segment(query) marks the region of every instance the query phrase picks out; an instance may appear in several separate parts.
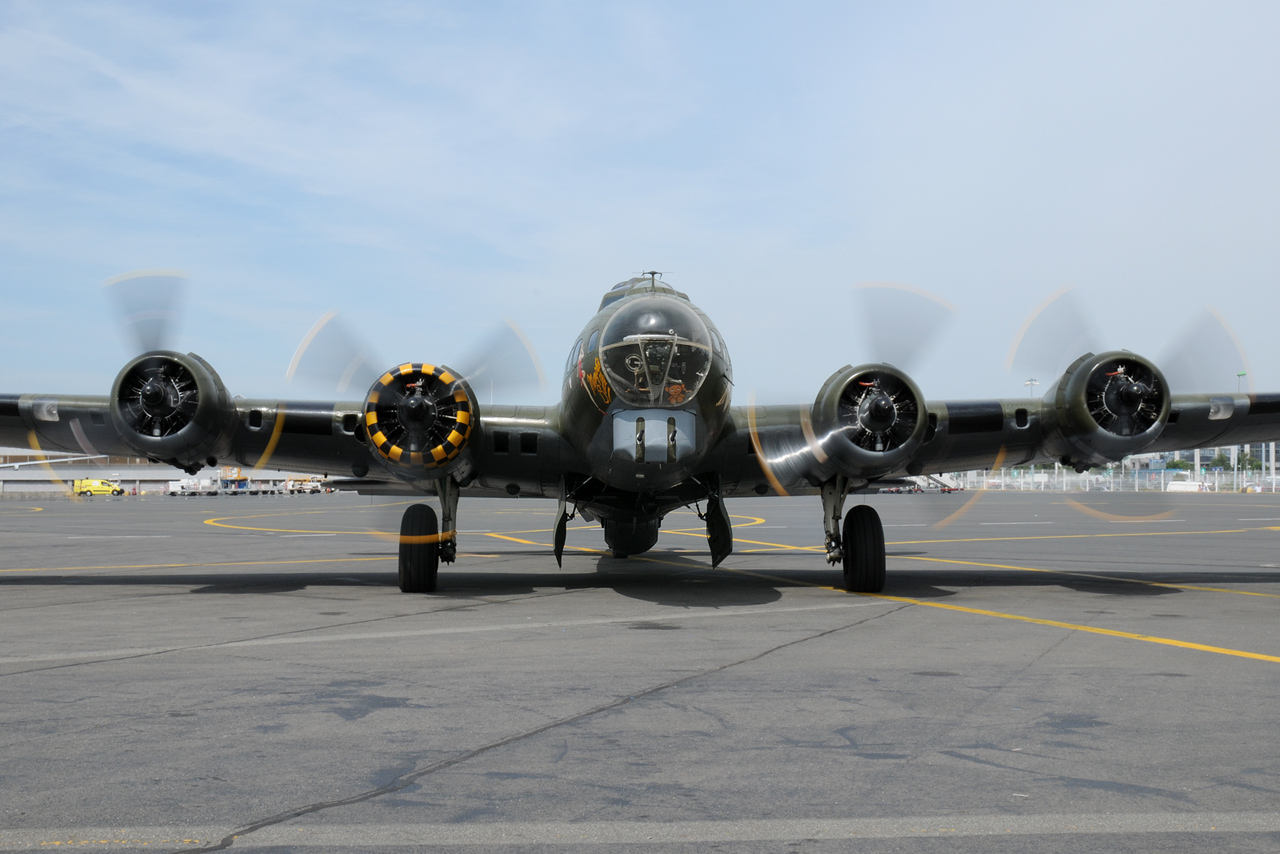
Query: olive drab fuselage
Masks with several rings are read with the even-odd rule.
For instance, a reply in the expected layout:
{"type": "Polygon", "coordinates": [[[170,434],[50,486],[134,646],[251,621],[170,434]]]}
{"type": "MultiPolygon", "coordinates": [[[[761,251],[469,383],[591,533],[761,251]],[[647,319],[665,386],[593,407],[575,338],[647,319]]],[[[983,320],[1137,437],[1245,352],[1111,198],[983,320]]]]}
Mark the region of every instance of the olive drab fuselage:
{"type": "Polygon", "coordinates": [[[714,324],[681,293],[651,277],[626,281],[607,293],[597,314],[588,322],[567,357],[562,384],[561,422],[565,439],[590,467],[586,477],[607,489],[642,495],[671,489],[690,480],[728,422],[733,372],[725,344],[714,324]]]}
{"type": "Polygon", "coordinates": [[[845,498],[908,478],[963,470],[1046,463],[1086,470],[1130,455],[1280,440],[1280,393],[1178,394],[1155,365],[1128,350],[1083,355],[1038,399],[926,400],[920,388],[900,370],[888,364],[849,365],[834,372],[809,402],[731,407],[732,367],[724,340],[706,315],[654,273],[623,282],[608,291],[567,356],[558,406],[480,405],[465,376],[438,363],[403,362],[383,373],[361,401],[246,399],[231,395],[211,366],[197,355],[152,349],[127,362],[107,395],[0,394],[0,445],[95,455],[143,456],[193,473],[223,463],[324,475],[333,487],[375,495],[435,495],[441,504],[439,518],[422,503],[407,508],[401,527],[401,590],[423,592],[434,589],[436,563],[455,560],[459,496],[555,498],[552,552],[561,561],[572,515],[599,521],[614,557],[641,554],[655,546],[664,516],[691,506],[705,522],[713,567],[733,552],[733,534],[726,502],[744,496],[809,494],[821,497],[826,560],[843,565],[846,590],[875,593],[884,587],[884,530],[868,504],[843,512],[845,498]]]}

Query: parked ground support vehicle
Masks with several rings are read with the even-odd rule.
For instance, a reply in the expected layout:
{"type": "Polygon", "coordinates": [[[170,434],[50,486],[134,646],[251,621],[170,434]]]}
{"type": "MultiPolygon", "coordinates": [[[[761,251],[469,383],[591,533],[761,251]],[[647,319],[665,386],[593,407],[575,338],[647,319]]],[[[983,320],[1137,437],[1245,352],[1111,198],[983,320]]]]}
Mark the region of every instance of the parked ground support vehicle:
{"type": "Polygon", "coordinates": [[[312,478],[296,479],[290,479],[287,483],[287,489],[290,494],[317,494],[324,491],[323,480],[317,476],[312,478]]]}
{"type": "Polygon", "coordinates": [[[185,496],[196,495],[218,495],[220,490],[220,481],[215,478],[198,479],[194,478],[168,482],[167,493],[171,496],[181,495],[185,496]]]}
{"type": "Polygon", "coordinates": [[[124,489],[117,483],[112,481],[99,479],[79,479],[73,481],[72,491],[76,494],[81,496],[108,495],[119,496],[124,493],[124,489]]]}

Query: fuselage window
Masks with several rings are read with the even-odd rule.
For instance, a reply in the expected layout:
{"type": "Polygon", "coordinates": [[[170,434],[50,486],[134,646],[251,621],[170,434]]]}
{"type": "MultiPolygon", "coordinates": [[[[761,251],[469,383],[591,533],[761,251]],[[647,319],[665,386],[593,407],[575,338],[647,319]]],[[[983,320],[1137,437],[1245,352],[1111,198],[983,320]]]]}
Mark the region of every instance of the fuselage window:
{"type": "Polygon", "coordinates": [[[573,345],[564,369],[566,374],[574,370],[578,362],[580,351],[582,344],[582,340],[580,337],[573,345]]]}

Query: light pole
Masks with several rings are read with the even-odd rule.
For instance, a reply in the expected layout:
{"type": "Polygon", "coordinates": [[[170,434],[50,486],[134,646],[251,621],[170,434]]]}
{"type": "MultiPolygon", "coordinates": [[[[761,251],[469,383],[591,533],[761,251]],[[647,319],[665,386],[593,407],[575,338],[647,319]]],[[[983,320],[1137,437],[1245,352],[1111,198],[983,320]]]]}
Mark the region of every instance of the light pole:
{"type": "Polygon", "coordinates": [[[1242,371],[1237,374],[1238,382],[1238,386],[1237,388],[1238,394],[1241,390],[1242,379],[1248,374],[1242,371]]]}
{"type": "Polygon", "coordinates": [[[1034,396],[1034,387],[1040,385],[1039,381],[1033,378],[1030,378],[1024,382],[1024,386],[1028,386],[1028,394],[1029,398],[1034,396]]]}

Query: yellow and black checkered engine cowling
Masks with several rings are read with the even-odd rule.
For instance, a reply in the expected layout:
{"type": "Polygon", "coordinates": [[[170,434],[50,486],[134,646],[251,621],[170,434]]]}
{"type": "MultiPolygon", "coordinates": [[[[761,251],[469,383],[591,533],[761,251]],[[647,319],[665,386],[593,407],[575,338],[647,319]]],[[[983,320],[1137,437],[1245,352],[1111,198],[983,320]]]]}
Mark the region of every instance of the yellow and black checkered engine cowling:
{"type": "Polygon", "coordinates": [[[373,384],[364,402],[364,426],[372,447],[385,459],[396,466],[413,470],[442,470],[455,460],[466,446],[471,434],[476,416],[475,402],[469,388],[464,381],[446,367],[419,363],[405,363],[385,373],[373,384]]]}

